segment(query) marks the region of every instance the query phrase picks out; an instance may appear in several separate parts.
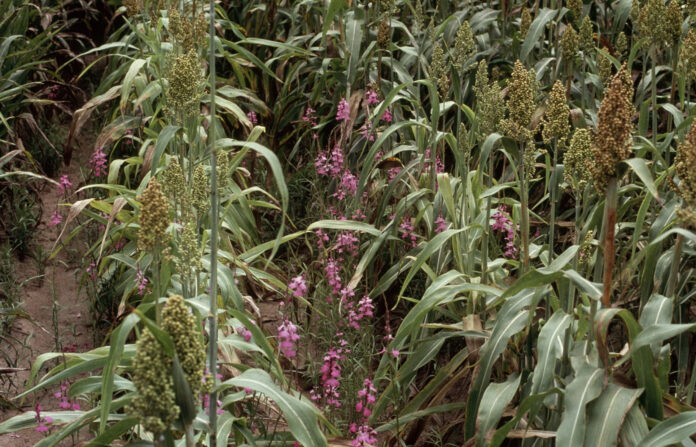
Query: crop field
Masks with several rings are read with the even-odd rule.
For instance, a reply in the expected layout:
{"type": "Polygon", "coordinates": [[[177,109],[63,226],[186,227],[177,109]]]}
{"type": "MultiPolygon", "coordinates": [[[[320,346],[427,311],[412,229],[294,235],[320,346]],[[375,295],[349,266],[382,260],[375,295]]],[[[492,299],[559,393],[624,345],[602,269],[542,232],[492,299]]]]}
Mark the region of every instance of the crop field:
{"type": "Polygon", "coordinates": [[[56,446],[211,447],[487,447],[696,447],[696,1],[690,0],[439,0],[0,0],[0,447],[56,446]]]}

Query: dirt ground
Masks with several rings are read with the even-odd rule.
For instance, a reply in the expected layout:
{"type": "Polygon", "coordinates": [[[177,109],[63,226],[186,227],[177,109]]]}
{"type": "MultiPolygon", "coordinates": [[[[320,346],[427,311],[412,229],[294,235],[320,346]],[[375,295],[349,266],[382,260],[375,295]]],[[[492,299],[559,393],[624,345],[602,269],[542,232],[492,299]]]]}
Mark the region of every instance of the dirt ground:
{"type": "MultiPolygon", "coordinates": [[[[62,250],[56,258],[46,263],[44,278],[30,281],[19,290],[23,309],[33,321],[21,318],[16,320],[10,333],[15,342],[9,347],[4,341],[1,349],[17,359],[16,367],[23,370],[3,377],[0,383],[0,395],[9,400],[30,385],[30,368],[39,354],[61,350],[65,352],[83,352],[93,348],[92,324],[90,320],[89,298],[84,288],[80,289],[79,280],[83,272],[78,257],[69,250],[62,250]],[[54,308],[56,317],[54,325],[54,308]]],[[[53,213],[64,200],[54,185],[46,185],[40,196],[43,211],[40,224],[34,236],[34,244],[42,247],[45,252],[50,252],[62,228],[62,224],[52,227],[48,225],[53,213]]],[[[35,404],[39,403],[44,411],[60,410],[58,404],[62,401],[54,396],[60,389],[56,386],[38,392],[22,400],[12,400],[21,409],[0,410],[0,421],[4,421],[22,412],[34,412],[35,404]]],[[[0,447],[21,447],[32,446],[45,436],[32,428],[14,433],[0,435],[0,447]]],[[[69,167],[62,166],[55,179],[67,173],[73,184],[71,192],[75,191],[81,178],[80,168],[85,166],[90,153],[78,153],[69,167]]],[[[24,261],[15,261],[15,274],[19,283],[39,274],[37,263],[28,256],[24,261]]],[[[87,437],[83,432],[82,439],[69,439],[60,444],[65,446],[80,445],[87,437]]],[[[78,401],[82,410],[88,409],[88,402],[78,401]]],[[[91,145],[85,143],[83,152],[88,152],[91,145]]],[[[67,215],[67,207],[60,207],[63,215],[67,215]]],[[[48,368],[43,368],[38,376],[44,375],[48,368]]],[[[8,366],[0,362],[0,367],[8,366]]],[[[75,199],[68,197],[68,202],[75,199]]],[[[57,366],[55,361],[50,366],[57,366]]]]}

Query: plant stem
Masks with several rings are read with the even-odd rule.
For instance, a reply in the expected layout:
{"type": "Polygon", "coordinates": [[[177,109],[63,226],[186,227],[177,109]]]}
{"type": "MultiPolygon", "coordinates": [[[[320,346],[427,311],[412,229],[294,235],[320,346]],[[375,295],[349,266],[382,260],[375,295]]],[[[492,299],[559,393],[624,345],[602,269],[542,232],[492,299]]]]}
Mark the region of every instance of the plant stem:
{"type": "MultiPolygon", "coordinates": [[[[481,281],[483,285],[487,284],[488,266],[488,250],[490,226],[491,196],[489,195],[487,199],[486,208],[486,216],[484,226],[484,231],[482,237],[482,266],[481,281]]],[[[493,167],[492,160],[492,152],[488,156],[488,175],[491,188],[492,186],[492,171],[493,167]]]]}
{"type": "MultiPolygon", "coordinates": [[[[656,68],[657,60],[655,47],[653,46],[651,50],[652,59],[651,74],[651,92],[652,116],[652,142],[655,147],[657,147],[657,104],[656,95],[657,97],[656,88],[656,68]]],[[[667,159],[669,158],[667,155],[667,159]]]]}
{"type": "Polygon", "coordinates": [[[556,201],[557,181],[556,172],[558,148],[557,147],[557,142],[554,141],[553,146],[552,168],[550,182],[550,208],[549,231],[548,237],[549,251],[549,264],[553,260],[554,252],[554,237],[556,213],[556,201]]]}
{"type": "Polygon", "coordinates": [[[606,307],[610,307],[610,299],[614,262],[615,228],[618,198],[617,195],[617,181],[616,177],[611,177],[608,184],[606,196],[605,213],[604,217],[606,224],[605,228],[604,247],[605,252],[604,261],[604,272],[603,277],[604,287],[602,300],[602,304],[606,307]]]}
{"type": "Polygon", "coordinates": [[[216,114],[215,99],[216,80],[215,59],[215,0],[210,0],[209,6],[210,22],[209,34],[210,100],[210,120],[208,138],[211,149],[211,207],[210,211],[211,231],[210,245],[211,249],[210,268],[210,312],[208,328],[209,336],[209,351],[208,355],[209,369],[213,383],[209,397],[209,447],[217,447],[217,394],[215,388],[217,365],[217,256],[218,234],[218,216],[216,164],[215,131],[215,118],[216,114]]]}
{"type": "Polygon", "coordinates": [[[522,266],[522,273],[528,272],[529,262],[529,213],[528,206],[526,170],[524,159],[525,144],[522,144],[520,153],[522,158],[521,169],[521,173],[519,181],[520,185],[520,198],[521,214],[522,252],[521,256],[522,266]]]}

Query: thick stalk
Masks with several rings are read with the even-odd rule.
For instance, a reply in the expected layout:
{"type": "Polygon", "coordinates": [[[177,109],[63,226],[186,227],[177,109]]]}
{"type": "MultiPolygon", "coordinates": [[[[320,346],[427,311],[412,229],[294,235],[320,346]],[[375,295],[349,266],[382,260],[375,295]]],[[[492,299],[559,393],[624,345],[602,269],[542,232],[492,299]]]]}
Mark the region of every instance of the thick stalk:
{"type": "Polygon", "coordinates": [[[186,447],[195,447],[196,442],[195,441],[195,437],[193,428],[193,424],[192,423],[185,426],[185,437],[186,447]]]}
{"type": "Polygon", "coordinates": [[[210,0],[209,6],[210,22],[209,35],[210,99],[210,118],[208,138],[211,149],[211,207],[210,211],[211,233],[210,246],[211,250],[210,267],[210,311],[208,328],[209,338],[208,367],[212,378],[213,384],[209,397],[209,447],[217,447],[217,394],[215,389],[217,366],[217,261],[218,227],[217,178],[216,172],[215,121],[216,112],[215,101],[216,81],[215,58],[215,0],[210,0]]]}
{"type": "Polygon", "coordinates": [[[617,178],[611,177],[608,184],[606,196],[605,213],[604,217],[606,224],[604,242],[604,248],[605,252],[604,261],[604,270],[603,279],[604,285],[602,301],[604,307],[610,307],[610,300],[612,280],[612,276],[615,258],[614,250],[615,240],[615,228],[618,198],[617,195],[617,178]]]}
{"type": "Polygon", "coordinates": [[[657,116],[656,83],[656,67],[657,61],[655,45],[651,50],[652,57],[651,76],[651,92],[652,116],[652,140],[653,146],[657,147],[657,116]]]}
{"type": "Polygon", "coordinates": [[[522,157],[521,168],[521,173],[519,181],[520,185],[520,195],[521,217],[522,249],[521,258],[522,264],[522,272],[524,273],[528,271],[529,263],[529,222],[528,199],[526,172],[525,164],[523,158],[524,158],[525,144],[521,144],[521,159],[522,157]]]}
{"type": "Polygon", "coordinates": [[[555,230],[556,208],[557,176],[556,178],[557,155],[558,151],[557,144],[554,140],[553,147],[552,168],[550,182],[550,207],[549,230],[548,236],[549,252],[549,263],[553,260],[554,254],[554,234],[555,230]]]}
{"type": "Polygon", "coordinates": [[[153,249],[152,267],[153,271],[153,291],[155,302],[156,322],[159,327],[161,319],[161,311],[159,302],[160,294],[159,261],[159,244],[156,243],[153,249]]]}
{"type": "MultiPolygon", "coordinates": [[[[484,227],[484,232],[482,236],[482,267],[481,280],[482,284],[487,284],[488,266],[488,250],[490,226],[491,197],[490,194],[487,198],[486,209],[486,215],[484,227]]],[[[493,166],[492,161],[492,153],[488,155],[488,168],[487,172],[489,179],[490,186],[492,186],[492,177],[493,173],[492,170],[493,166]]]]}

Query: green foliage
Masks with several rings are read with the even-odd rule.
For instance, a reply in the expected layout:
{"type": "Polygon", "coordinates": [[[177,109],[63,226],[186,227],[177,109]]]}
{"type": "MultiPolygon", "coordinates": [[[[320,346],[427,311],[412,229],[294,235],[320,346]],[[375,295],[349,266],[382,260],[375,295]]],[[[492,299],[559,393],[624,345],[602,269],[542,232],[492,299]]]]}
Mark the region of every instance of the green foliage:
{"type": "MultiPolygon", "coordinates": [[[[131,370],[137,351],[132,336],[170,356],[159,383],[177,382],[185,390],[173,397],[185,416],[168,415],[145,427],[174,441],[228,443],[297,442],[325,446],[327,435],[363,436],[371,443],[414,445],[425,442],[437,428],[439,444],[503,445],[522,435],[525,444],[583,446],[668,445],[684,441],[696,431],[691,410],[696,378],[690,346],[693,342],[694,235],[688,205],[676,192],[688,188],[689,170],[676,150],[689,145],[693,116],[688,58],[678,47],[655,50],[692,22],[675,5],[621,1],[582,5],[543,2],[535,11],[494,2],[381,2],[369,8],[345,1],[288,3],[250,2],[217,5],[214,80],[202,78],[211,45],[204,45],[197,10],[168,11],[130,6],[122,24],[100,48],[107,67],[93,98],[75,113],[66,149],[98,106],[107,120],[93,148],[106,151],[109,171],[80,192],[99,191],[99,197],[73,203],[70,214],[106,224],[102,236],[85,254],[95,257],[102,284],[98,305],[124,318],[111,331],[110,346],[69,356],[22,395],[92,370],[91,382],[76,380],[74,392],[102,394],[94,410],[55,415],[65,423],[40,444],[50,445],[98,419],[97,440],[107,442],[120,437],[148,438],[138,420],[121,412],[134,403],[145,416],[139,372],[131,370]],[[210,425],[190,379],[190,359],[173,351],[180,346],[160,314],[162,296],[181,294],[193,320],[219,323],[215,362],[235,369],[216,389],[224,413],[210,425]],[[156,182],[163,183],[156,236],[146,236],[156,182]],[[649,9],[670,7],[670,31],[658,29],[659,16],[649,9]],[[560,39],[581,22],[578,49],[560,39]],[[628,69],[609,83],[601,77],[624,63],[628,69]],[[295,323],[302,342],[287,347],[295,323]],[[294,390],[306,384],[314,401],[294,390]],[[604,162],[605,176],[589,177],[604,162]],[[285,420],[273,428],[267,415],[285,420]],[[223,163],[211,165],[213,149],[223,163]],[[208,186],[214,173],[221,187],[208,186]]],[[[0,424],[0,433],[28,425],[26,413],[0,424]]],[[[46,353],[35,362],[34,376],[43,364],[60,355],[46,353]]],[[[89,227],[80,221],[70,238],[89,227]]]]}

